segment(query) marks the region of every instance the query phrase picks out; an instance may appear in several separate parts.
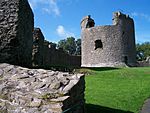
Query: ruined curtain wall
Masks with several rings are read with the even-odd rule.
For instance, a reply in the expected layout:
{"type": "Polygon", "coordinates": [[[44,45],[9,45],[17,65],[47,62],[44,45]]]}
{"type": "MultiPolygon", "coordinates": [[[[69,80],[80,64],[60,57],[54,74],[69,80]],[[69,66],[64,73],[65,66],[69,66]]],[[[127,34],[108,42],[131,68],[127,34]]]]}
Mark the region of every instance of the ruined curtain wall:
{"type": "Polygon", "coordinates": [[[80,56],[73,56],[68,54],[61,50],[57,50],[57,49],[52,51],[50,48],[50,54],[51,58],[50,62],[51,60],[50,64],[53,66],[57,66],[68,67],[80,67],[81,63],[80,65],[81,60],[80,56]]]}
{"type": "Polygon", "coordinates": [[[43,65],[43,53],[44,47],[43,49],[44,44],[43,46],[44,41],[44,37],[43,34],[42,34],[40,29],[39,28],[35,28],[33,34],[33,43],[32,58],[32,66],[34,67],[38,67],[39,65],[43,65]]]}
{"type": "Polygon", "coordinates": [[[76,67],[80,67],[81,65],[81,57],[79,56],[74,56],[70,55],[62,50],[60,49],[55,49],[57,48],[53,46],[53,44],[47,41],[44,42],[44,37],[40,29],[38,28],[37,27],[34,31],[33,37],[34,41],[33,44],[32,61],[33,66],[46,68],[55,67],[67,67],[65,68],[69,67],[73,68],[76,67]]]}
{"type": "Polygon", "coordinates": [[[73,56],[66,53],[62,50],[55,49],[49,48],[46,46],[44,47],[44,51],[43,56],[44,54],[43,61],[43,67],[64,67],[68,68],[66,67],[74,68],[74,67],[76,68],[81,66],[81,57],[79,56],[73,56]]]}
{"type": "Polygon", "coordinates": [[[31,66],[32,48],[32,43],[33,37],[32,33],[34,24],[33,19],[33,14],[31,9],[29,5],[27,0],[0,0],[0,62],[5,62],[18,65],[25,66],[31,66]]]}

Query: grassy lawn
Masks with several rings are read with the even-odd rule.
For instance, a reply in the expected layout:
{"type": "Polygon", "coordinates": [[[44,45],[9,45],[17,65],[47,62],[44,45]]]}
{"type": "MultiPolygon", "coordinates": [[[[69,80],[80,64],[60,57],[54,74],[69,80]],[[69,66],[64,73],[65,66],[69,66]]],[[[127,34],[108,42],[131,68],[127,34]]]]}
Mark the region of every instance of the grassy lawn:
{"type": "Polygon", "coordinates": [[[145,67],[143,68],[132,68],[114,69],[108,68],[82,69],[82,71],[88,71],[90,74],[85,77],[86,83],[86,90],[85,95],[86,103],[87,113],[138,113],[139,110],[142,106],[146,98],[150,97],[150,67],[145,67]]]}

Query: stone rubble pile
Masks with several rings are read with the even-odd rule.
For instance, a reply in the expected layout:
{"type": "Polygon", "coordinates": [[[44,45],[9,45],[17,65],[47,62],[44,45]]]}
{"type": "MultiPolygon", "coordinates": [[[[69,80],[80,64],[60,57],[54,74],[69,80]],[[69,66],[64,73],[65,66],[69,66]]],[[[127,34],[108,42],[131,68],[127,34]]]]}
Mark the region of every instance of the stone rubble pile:
{"type": "Polygon", "coordinates": [[[30,69],[12,65],[4,63],[0,64],[0,113],[60,113],[69,111],[69,113],[84,113],[84,101],[85,103],[84,96],[85,85],[84,76],[81,74],[72,74],[61,72],[48,70],[40,69],[30,69]]]}

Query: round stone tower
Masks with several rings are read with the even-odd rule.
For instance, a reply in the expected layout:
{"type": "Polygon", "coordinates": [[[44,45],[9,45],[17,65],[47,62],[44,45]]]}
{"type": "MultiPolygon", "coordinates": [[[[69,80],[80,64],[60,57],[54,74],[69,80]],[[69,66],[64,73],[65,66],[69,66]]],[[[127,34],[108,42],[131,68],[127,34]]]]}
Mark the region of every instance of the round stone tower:
{"type": "Polygon", "coordinates": [[[136,64],[136,59],[135,42],[134,23],[132,18],[131,18],[127,15],[123,14],[120,12],[115,12],[113,18],[113,25],[99,26],[94,27],[95,23],[93,19],[92,20],[90,16],[86,16],[81,22],[81,28],[82,48],[82,67],[106,67],[135,66],[136,64]]]}

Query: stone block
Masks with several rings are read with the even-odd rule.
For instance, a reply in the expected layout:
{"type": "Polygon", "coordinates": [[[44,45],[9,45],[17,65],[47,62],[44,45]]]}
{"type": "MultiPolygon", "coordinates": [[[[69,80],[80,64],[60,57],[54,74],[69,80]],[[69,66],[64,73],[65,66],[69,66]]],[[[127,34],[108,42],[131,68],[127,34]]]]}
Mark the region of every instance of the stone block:
{"type": "Polygon", "coordinates": [[[71,113],[83,113],[85,112],[84,103],[85,103],[84,96],[85,84],[84,75],[80,74],[72,74],[49,70],[37,69],[30,69],[12,65],[6,64],[0,64],[1,69],[0,70],[0,75],[1,73],[0,80],[1,78],[0,87],[0,112],[3,112],[8,111],[8,113],[28,113],[32,112],[37,113],[62,113],[63,111],[67,111],[71,113]],[[66,83],[64,85],[62,81],[66,83]]]}

